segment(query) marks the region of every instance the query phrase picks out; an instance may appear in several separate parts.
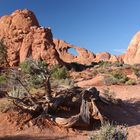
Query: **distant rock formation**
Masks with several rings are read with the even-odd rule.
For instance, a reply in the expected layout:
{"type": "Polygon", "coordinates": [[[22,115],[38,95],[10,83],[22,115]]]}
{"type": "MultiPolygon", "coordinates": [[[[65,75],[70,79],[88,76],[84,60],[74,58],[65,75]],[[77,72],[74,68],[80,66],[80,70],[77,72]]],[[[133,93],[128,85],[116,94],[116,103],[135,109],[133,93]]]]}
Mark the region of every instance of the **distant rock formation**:
{"type": "Polygon", "coordinates": [[[10,66],[15,66],[24,61],[27,57],[32,56],[34,60],[35,59],[41,59],[45,60],[48,64],[58,64],[62,62],[60,59],[58,54],[56,50],[55,51],[55,46],[53,42],[53,37],[51,31],[51,29],[47,28],[40,27],[38,22],[33,12],[28,10],[17,10],[10,15],[8,16],[4,16],[0,18],[0,39],[3,40],[7,48],[8,55],[8,59],[10,66]]]}
{"type": "Polygon", "coordinates": [[[119,61],[117,56],[111,54],[107,52],[100,52],[102,53],[98,53],[97,52],[96,57],[94,60],[95,62],[104,61],[108,61],[113,63],[119,61]]]}
{"type": "Polygon", "coordinates": [[[94,54],[91,52],[83,48],[78,47],[70,44],[62,40],[59,40],[55,39],[54,41],[55,47],[57,51],[59,54],[60,59],[61,59],[65,62],[69,63],[74,62],[76,62],[80,64],[89,65],[93,62],[95,58],[95,54],[94,54]],[[77,56],[73,55],[74,54],[69,53],[69,49],[71,48],[75,49],[75,50],[78,54],[77,56]]]}
{"type": "Polygon", "coordinates": [[[140,64],[140,32],[136,33],[136,34],[132,39],[125,54],[124,59],[124,63],[131,64],[140,64]]]}

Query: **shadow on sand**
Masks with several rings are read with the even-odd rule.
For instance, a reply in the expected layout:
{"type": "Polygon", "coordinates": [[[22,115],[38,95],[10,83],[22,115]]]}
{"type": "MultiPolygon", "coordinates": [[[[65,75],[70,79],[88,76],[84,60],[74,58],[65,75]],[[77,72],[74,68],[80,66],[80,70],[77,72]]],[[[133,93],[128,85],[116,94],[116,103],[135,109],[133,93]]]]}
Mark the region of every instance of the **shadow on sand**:
{"type": "Polygon", "coordinates": [[[140,124],[140,101],[137,101],[133,99],[132,100],[128,100],[124,101],[118,105],[105,106],[104,108],[106,116],[111,120],[116,122],[120,124],[125,124],[129,126],[135,126],[140,124]]]}
{"type": "Polygon", "coordinates": [[[23,136],[18,135],[20,136],[8,136],[0,137],[0,140],[67,140],[67,137],[63,136],[64,137],[57,137],[43,136],[36,136],[32,137],[34,136],[22,135],[23,136]]]}

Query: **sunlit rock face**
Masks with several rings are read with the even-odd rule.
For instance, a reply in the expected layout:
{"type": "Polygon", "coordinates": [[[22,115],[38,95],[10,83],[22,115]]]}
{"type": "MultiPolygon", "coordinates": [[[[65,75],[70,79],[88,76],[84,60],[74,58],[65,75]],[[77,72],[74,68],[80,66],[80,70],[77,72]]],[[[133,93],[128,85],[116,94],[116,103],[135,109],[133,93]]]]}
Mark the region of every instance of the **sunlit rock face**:
{"type": "Polygon", "coordinates": [[[100,52],[102,53],[98,53],[97,52],[96,57],[94,61],[96,62],[103,61],[113,62],[111,63],[118,62],[119,61],[118,57],[107,52],[100,52]]]}
{"type": "Polygon", "coordinates": [[[61,61],[57,52],[55,49],[55,46],[53,42],[53,36],[50,28],[46,28],[40,27],[36,17],[32,11],[28,10],[24,9],[26,10],[18,10],[14,12],[10,15],[1,17],[0,20],[0,39],[4,41],[6,48],[7,46],[8,57],[8,61],[10,65],[11,66],[15,66],[24,61],[27,57],[32,56],[33,59],[41,59],[45,61],[49,64],[55,65],[61,63],[61,61]]]}
{"type": "Polygon", "coordinates": [[[124,63],[131,64],[140,64],[140,32],[138,32],[137,34],[136,32],[136,36],[135,34],[131,41],[125,54],[124,59],[124,63]]]}

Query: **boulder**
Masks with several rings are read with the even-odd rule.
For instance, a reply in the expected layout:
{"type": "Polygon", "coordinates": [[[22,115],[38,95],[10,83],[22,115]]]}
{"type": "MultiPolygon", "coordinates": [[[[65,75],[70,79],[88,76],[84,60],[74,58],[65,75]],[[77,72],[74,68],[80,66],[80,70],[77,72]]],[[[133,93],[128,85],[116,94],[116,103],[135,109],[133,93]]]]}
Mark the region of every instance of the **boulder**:
{"type": "Polygon", "coordinates": [[[95,60],[96,62],[103,61],[109,61],[109,60],[111,56],[112,55],[107,52],[100,52],[102,53],[97,53],[96,56],[95,60]]]}
{"type": "Polygon", "coordinates": [[[133,65],[134,64],[140,64],[140,32],[138,32],[137,34],[136,32],[136,36],[135,34],[131,41],[125,54],[124,59],[124,63],[133,65]]]}

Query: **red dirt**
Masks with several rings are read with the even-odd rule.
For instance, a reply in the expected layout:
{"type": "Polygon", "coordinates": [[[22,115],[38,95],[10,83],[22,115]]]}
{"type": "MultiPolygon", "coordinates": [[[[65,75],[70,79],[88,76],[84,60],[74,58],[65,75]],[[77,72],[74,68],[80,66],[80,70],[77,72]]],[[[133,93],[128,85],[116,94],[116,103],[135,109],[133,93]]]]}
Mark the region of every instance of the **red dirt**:
{"type": "MultiPolygon", "coordinates": [[[[119,124],[127,124],[129,129],[129,135],[128,140],[139,140],[140,138],[140,87],[139,85],[131,86],[120,86],[116,85],[118,86],[97,86],[97,89],[102,93],[104,88],[105,89],[109,88],[110,90],[115,92],[115,98],[121,98],[123,102],[118,106],[113,105],[108,107],[104,107],[107,111],[108,109],[107,114],[112,120],[116,120],[119,124]]],[[[76,131],[72,129],[66,130],[68,129],[62,129],[58,127],[51,129],[47,128],[41,131],[38,127],[34,126],[25,128],[24,130],[19,130],[19,127],[17,127],[16,123],[11,123],[7,120],[9,120],[7,113],[0,113],[0,140],[49,140],[61,139],[64,140],[66,139],[71,140],[75,140],[77,139],[86,140],[88,137],[92,132],[93,131],[76,131]]],[[[13,114],[13,118],[15,117],[13,114]]]]}

